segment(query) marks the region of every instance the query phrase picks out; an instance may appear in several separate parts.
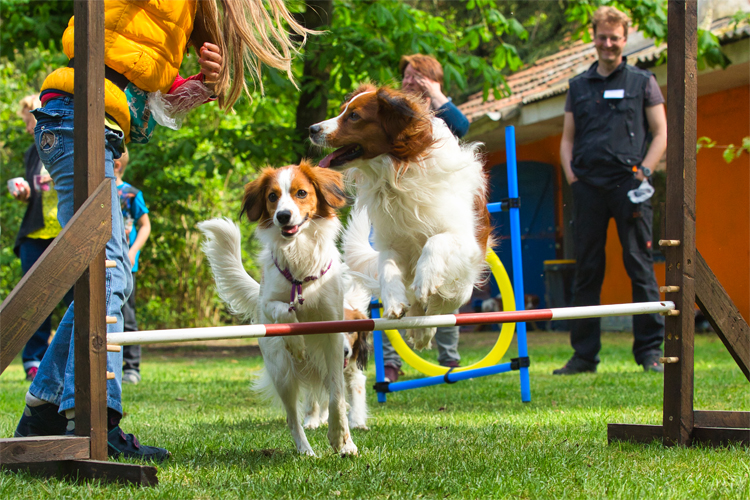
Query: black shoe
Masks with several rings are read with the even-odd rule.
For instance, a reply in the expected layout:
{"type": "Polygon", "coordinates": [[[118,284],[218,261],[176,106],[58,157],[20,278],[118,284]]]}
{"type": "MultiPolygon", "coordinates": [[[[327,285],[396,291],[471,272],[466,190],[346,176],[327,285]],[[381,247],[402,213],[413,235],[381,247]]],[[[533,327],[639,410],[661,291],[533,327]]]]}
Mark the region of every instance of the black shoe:
{"type": "Polygon", "coordinates": [[[67,419],[62,415],[58,413],[59,407],[51,403],[46,403],[41,405],[33,407],[26,405],[22,416],[14,433],[14,437],[49,436],[60,435],[64,435],[66,432],[67,419]]]}
{"type": "Polygon", "coordinates": [[[590,363],[574,356],[568,361],[564,367],[552,371],[553,375],[571,375],[588,372],[592,373],[596,372],[596,363],[590,363]]]}
{"type": "Polygon", "coordinates": [[[659,361],[660,355],[653,355],[646,358],[642,364],[643,368],[645,372],[651,372],[662,373],[664,372],[664,368],[663,364],[659,361]]]}
{"type": "Polygon", "coordinates": [[[108,443],[108,457],[115,458],[122,456],[126,458],[135,458],[147,461],[162,462],[172,456],[168,450],[163,448],[141,445],[138,440],[133,434],[126,434],[117,426],[110,430],[107,437],[108,443]]]}
{"type": "Polygon", "coordinates": [[[387,364],[384,368],[385,382],[395,382],[398,380],[400,371],[399,369],[395,367],[387,364]]]}

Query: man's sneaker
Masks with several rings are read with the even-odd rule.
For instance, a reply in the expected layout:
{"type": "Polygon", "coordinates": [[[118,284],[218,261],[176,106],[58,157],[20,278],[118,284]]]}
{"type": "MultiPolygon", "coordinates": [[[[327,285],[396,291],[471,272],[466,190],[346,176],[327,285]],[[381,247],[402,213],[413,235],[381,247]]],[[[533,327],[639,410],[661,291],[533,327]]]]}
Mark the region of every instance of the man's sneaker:
{"type": "Polygon", "coordinates": [[[664,368],[663,364],[659,360],[660,356],[654,355],[646,358],[642,364],[643,368],[645,372],[653,372],[662,373],[664,372],[664,368]]]}
{"type": "Polygon", "coordinates": [[[59,407],[51,403],[46,403],[41,405],[32,407],[28,405],[25,406],[23,414],[14,433],[14,437],[48,436],[59,435],[64,435],[66,432],[67,419],[62,415],[58,413],[59,407]]]}
{"type": "Polygon", "coordinates": [[[122,374],[122,384],[130,384],[134,385],[138,384],[141,380],[141,376],[138,370],[132,369],[125,369],[122,374]]]}
{"type": "Polygon", "coordinates": [[[387,382],[396,382],[399,377],[399,369],[395,367],[387,364],[384,368],[385,380],[387,382]]]}
{"type": "Polygon", "coordinates": [[[596,363],[590,363],[574,356],[568,361],[564,367],[552,371],[553,375],[571,375],[590,372],[595,374],[596,370],[596,363]]]}
{"type": "Polygon", "coordinates": [[[133,434],[125,434],[118,425],[109,431],[107,436],[108,444],[108,456],[112,458],[120,457],[141,459],[146,461],[161,462],[171,457],[171,453],[167,450],[163,448],[141,445],[138,440],[133,434]]]}
{"type": "Polygon", "coordinates": [[[26,370],[26,381],[33,381],[38,371],[38,367],[34,366],[32,366],[26,370]]]}

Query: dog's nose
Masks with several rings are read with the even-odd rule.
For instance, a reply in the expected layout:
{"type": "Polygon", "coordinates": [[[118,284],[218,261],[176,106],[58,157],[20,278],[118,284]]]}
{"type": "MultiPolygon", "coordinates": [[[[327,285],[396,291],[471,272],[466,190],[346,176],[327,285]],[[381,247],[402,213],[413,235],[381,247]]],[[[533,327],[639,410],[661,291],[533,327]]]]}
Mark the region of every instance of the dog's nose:
{"type": "Polygon", "coordinates": [[[318,124],[313,124],[315,125],[311,125],[309,128],[310,135],[314,135],[319,133],[321,130],[322,129],[320,125],[318,124]]]}
{"type": "Polygon", "coordinates": [[[283,210],[276,213],[276,218],[279,223],[285,225],[290,221],[291,217],[291,212],[287,210],[283,210]]]}

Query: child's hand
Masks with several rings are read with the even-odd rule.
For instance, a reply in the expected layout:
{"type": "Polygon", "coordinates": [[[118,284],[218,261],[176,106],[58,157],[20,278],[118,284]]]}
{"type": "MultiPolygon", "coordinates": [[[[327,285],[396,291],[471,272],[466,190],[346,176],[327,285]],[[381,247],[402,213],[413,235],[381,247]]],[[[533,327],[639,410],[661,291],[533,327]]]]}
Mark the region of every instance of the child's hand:
{"type": "Polygon", "coordinates": [[[198,60],[201,68],[201,72],[204,76],[204,83],[207,84],[217,82],[221,68],[222,67],[223,59],[218,46],[207,42],[206,42],[199,48],[200,56],[198,60]]]}
{"type": "Polygon", "coordinates": [[[131,248],[128,253],[129,258],[131,263],[131,267],[135,265],[135,261],[137,253],[137,251],[131,248]]]}

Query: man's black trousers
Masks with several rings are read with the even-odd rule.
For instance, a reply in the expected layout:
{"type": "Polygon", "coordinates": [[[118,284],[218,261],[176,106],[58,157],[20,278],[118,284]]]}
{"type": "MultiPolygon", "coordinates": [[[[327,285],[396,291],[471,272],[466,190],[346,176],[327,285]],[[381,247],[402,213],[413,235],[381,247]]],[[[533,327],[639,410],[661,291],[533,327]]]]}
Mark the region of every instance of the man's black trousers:
{"type": "MultiPolygon", "coordinates": [[[[634,205],[627,196],[628,191],[637,187],[641,183],[633,178],[612,189],[599,188],[578,180],[571,185],[574,202],[574,232],[576,259],[576,268],[574,290],[574,306],[598,305],[605,272],[605,248],[609,219],[614,217],[623,251],[623,262],[632,284],[632,302],[660,301],[660,297],[653,267],[652,246],[653,212],[650,200],[634,205]]],[[[633,316],[633,331],[634,335],[633,352],[636,363],[641,364],[650,356],[661,355],[661,347],[664,337],[664,318],[657,314],[633,316]]],[[[577,357],[590,363],[598,363],[601,346],[601,318],[590,318],[571,321],[571,344],[577,357]]]]}

